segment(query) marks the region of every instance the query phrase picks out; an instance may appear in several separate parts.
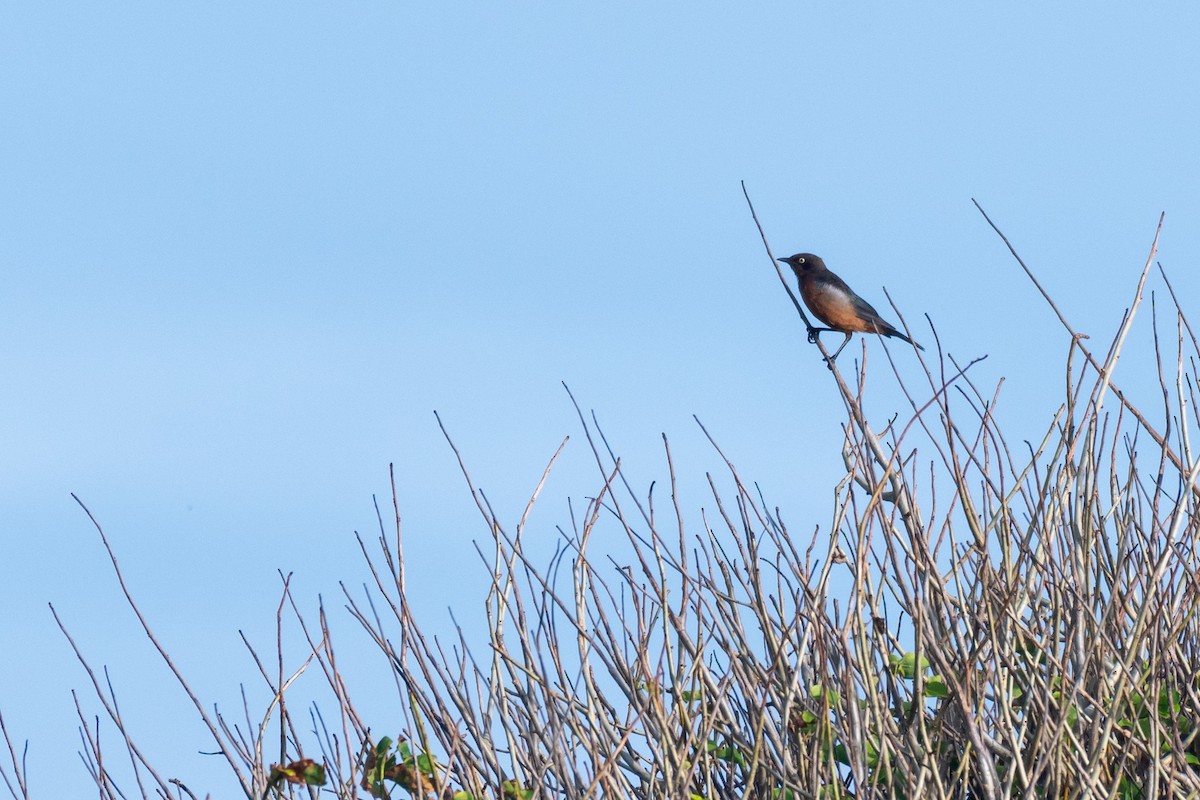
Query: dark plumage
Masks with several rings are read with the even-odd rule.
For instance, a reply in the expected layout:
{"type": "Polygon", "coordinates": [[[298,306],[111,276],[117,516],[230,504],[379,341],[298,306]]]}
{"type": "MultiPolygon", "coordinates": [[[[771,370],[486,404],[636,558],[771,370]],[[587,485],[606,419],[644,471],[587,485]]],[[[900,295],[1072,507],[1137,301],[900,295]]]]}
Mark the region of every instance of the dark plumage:
{"type": "Polygon", "coordinates": [[[854,332],[874,333],[903,340],[922,350],[923,348],[882,318],[873,306],[859,296],[839,277],[827,268],[820,257],[807,253],[801,253],[777,260],[790,266],[798,277],[801,296],[809,309],[828,328],[815,328],[810,333],[810,342],[822,331],[837,331],[845,334],[845,340],[828,361],[833,361],[849,342],[854,332]]]}

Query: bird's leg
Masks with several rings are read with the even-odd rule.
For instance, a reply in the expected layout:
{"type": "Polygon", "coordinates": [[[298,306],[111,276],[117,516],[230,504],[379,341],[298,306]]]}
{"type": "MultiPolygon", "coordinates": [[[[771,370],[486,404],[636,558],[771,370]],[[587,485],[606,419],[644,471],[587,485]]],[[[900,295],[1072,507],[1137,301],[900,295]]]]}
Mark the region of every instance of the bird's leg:
{"type": "Polygon", "coordinates": [[[840,353],[850,341],[852,337],[852,333],[845,333],[845,338],[842,344],[828,359],[828,363],[831,369],[834,361],[840,353]]]}

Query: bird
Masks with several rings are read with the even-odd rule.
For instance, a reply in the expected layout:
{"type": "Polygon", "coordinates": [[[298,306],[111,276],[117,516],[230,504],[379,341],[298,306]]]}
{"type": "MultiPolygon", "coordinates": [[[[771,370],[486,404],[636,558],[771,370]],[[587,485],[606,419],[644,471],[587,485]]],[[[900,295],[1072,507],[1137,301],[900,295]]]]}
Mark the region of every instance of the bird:
{"type": "Polygon", "coordinates": [[[844,332],[845,338],[840,348],[828,359],[830,366],[851,339],[854,332],[873,333],[901,339],[920,350],[924,348],[883,319],[872,305],[859,296],[838,276],[828,269],[821,257],[808,253],[799,253],[777,261],[790,266],[798,277],[801,296],[809,309],[828,328],[811,328],[808,341],[815,342],[818,334],[827,331],[844,332]]]}

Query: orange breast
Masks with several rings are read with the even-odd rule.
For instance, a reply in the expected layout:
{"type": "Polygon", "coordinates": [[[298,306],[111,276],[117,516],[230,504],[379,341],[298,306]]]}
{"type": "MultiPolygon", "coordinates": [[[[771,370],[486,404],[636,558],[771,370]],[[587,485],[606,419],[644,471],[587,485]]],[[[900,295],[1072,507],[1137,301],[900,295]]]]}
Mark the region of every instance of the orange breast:
{"type": "Polygon", "coordinates": [[[874,326],[870,326],[859,316],[852,299],[846,293],[824,283],[810,280],[805,282],[801,288],[801,294],[806,304],[815,316],[828,327],[843,332],[869,332],[875,330],[874,326]]]}

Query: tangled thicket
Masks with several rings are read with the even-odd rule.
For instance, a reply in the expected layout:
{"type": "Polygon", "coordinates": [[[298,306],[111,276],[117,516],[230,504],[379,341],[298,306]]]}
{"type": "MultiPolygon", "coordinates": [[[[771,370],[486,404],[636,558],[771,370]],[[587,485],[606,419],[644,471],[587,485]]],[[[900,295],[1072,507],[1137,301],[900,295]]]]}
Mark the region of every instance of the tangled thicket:
{"type": "MultiPolygon", "coordinates": [[[[424,636],[406,598],[399,509],[376,541],[361,541],[374,586],[369,598],[346,593],[348,607],[395,674],[408,711],[406,720],[376,720],[346,692],[324,610],[313,620],[289,605],[311,648],[300,666],[322,671],[332,698],[293,720],[284,675],[271,683],[276,700],[257,729],[234,728],[192,697],[246,796],[505,798],[1154,798],[1200,794],[1200,631],[1196,619],[1198,457],[1191,447],[1197,408],[1193,371],[1200,349],[1177,302],[1158,354],[1163,408],[1152,414],[1133,405],[1113,377],[1155,256],[1152,249],[1129,312],[1102,358],[1070,326],[1065,399],[1040,442],[1011,447],[993,416],[994,396],[973,384],[969,368],[941,355],[928,361],[919,387],[892,370],[910,405],[908,414],[877,434],[862,409],[865,363],[848,383],[836,368],[829,373],[846,407],[845,477],[834,485],[833,524],[790,529],[729,463],[727,477],[710,480],[713,508],[694,522],[675,502],[675,464],[663,440],[670,485],[667,500],[632,485],[594,421],[579,417],[599,469],[594,501],[563,530],[560,553],[551,563],[534,563],[521,544],[529,507],[514,526],[506,525],[471,485],[494,548],[486,612],[491,641],[482,652],[463,640],[448,648],[424,636]],[[628,567],[589,547],[597,530],[623,532],[628,567]]],[[[193,796],[182,783],[163,778],[126,738],[142,796],[193,796]]],[[[85,753],[102,798],[128,797],[97,750],[85,753]]],[[[12,744],[4,779],[15,798],[30,797],[12,744]]],[[[107,685],[93,682],[117,730],[126,731],[107,685]]],[[[99,736],[84,720],[85,743],[99,736]]]]}

